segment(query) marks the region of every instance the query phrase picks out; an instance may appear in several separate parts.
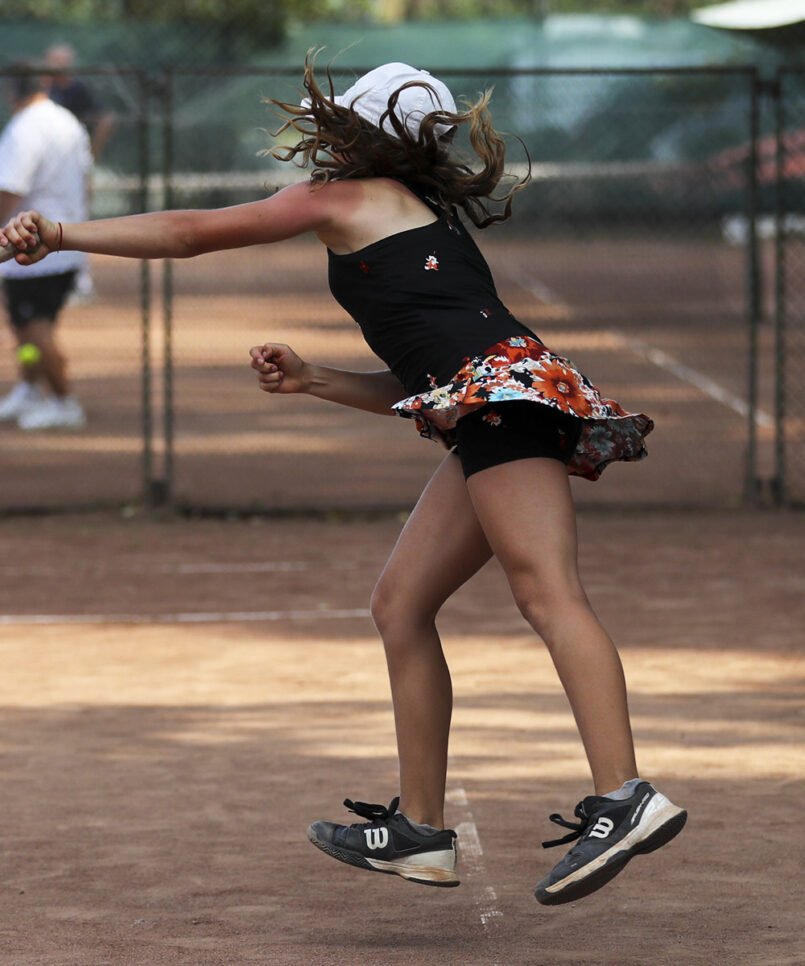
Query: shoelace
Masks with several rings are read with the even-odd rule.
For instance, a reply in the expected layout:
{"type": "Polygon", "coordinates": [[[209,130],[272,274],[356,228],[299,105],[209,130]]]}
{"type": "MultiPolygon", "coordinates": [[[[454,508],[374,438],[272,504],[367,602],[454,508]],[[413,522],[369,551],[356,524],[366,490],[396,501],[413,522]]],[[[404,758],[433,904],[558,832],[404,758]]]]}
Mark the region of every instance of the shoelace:
{"type": "Polygon", "coordinates": [[[582,820],[578,823],[570,822],[562,818],[560,814],[554,813],[549,816],[550,821],[565,828],[572,829],[571,833],[557,840],[547,841],[542,843],[542,848],[549,848],[565,844],[580,838],[584,833],[590,824],[592,816],[588,816],[584,808],[584,802],[582,801],[576,805],[574,812],[575,816],[582,820]]]}
{"type": "Polygon", "coordinates": [[[345,799],[343,803],[346,808],[356,814],[374,823],[387,824],[397,810],[399,803],[399,797],[395,797],[390,803],[388,807],[378,804],[372,804],[361,802],[355,802],[349,799],[345,799]]]}

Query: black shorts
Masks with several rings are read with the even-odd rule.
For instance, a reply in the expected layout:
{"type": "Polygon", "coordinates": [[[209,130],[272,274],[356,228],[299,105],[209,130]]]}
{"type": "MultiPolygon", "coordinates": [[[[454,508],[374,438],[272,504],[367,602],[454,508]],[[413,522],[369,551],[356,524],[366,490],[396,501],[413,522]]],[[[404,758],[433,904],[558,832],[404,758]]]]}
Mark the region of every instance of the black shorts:
{"type": "Polygon", "coordinates": [[[487,404],[459,419],[456,425],[457,454],[461,461],[465,478],[489,467],[517,460],[540,457],[555,459],[567,465],[574,452],[582,429],[582,419],[561,412],[545,404],[523,400],[487,404]]]}
{"type": "Polygon", "coordinates": [[[3,278],[3,284],[11,325],[16,328],[24,327],[36,319],[54,322],[57,316],[73,288],[77,272],[75,270],[64,273],[26,278],[3,278]]]}

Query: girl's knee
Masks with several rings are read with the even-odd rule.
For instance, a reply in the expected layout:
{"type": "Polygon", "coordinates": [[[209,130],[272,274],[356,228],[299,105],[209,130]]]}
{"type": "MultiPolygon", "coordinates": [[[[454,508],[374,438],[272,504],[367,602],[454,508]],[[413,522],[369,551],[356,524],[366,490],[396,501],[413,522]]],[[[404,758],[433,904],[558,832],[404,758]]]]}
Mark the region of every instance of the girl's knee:
{"type": "Polygon", "coordinates": [[[531,578],[512,581],[512,590],[517,607],[524,618],[550,648],[556,630],[581,608],[588,608],[588,603],[581,585],[573,580],[550,583],[531,578]]]}
{"type": "Polygon", "coordinates": [[[396,630],[426,625],[432,623],[434,615],[424,607],[421,596],[409,592],[403,587],[395,585],[381,577],[374,589],[370,601],[370,613],[377,628],[384,638],[396,630]]]}
{"type": "Polygon", "coordinates": [[[544,600],[538,593],[526,591],[518,592],[514,594],[516,604],[522,616],[537,633],[544,637],[546,632],[550,617],[550,609],[544,600]]]}
{"type": "Polygon", "coordinates": [[[421,607],[416,600],[398,592],[396,588],[390,589],[380,581],[374,591],[370,603],[370,611],[376,627],[380,635],[390,670],[407,664],[415,654],[420,654],[433,647],[434,640],[438,646],[438,635],[433,617],[421,607]]]}
{"type": "Polygon", "coordinates": [[[369,608],[371,616],[377,628],[382,632],[383,628],[391,619],[391,612],[393,599],[391,594],[386,588],[381,577],[381,579],[374,588],[370,600],[369,608]]]}

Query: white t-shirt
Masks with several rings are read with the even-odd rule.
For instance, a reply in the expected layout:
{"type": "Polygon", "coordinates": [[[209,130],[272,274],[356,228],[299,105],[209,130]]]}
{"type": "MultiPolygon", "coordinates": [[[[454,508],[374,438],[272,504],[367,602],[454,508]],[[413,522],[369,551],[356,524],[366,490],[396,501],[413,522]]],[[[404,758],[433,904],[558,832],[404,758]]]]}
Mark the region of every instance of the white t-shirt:
{"type": "MultiPolygon", "coordinates": [[[[36,209],[53,221],[78,222],[87,220],[87,204],[88,182],[92,161],[89,138],[85,129],[71,112],[47,98],[35,101],[13,115],[0,137],[0,190],[21,196],[20,210],[36,209]]],[[[20,266],[13,260],[0,264],[0,276],[19,278],[58,274],[81,268],[86,256],[80,252],[63,251],[53,253],[31,267],[20,266]]]]}

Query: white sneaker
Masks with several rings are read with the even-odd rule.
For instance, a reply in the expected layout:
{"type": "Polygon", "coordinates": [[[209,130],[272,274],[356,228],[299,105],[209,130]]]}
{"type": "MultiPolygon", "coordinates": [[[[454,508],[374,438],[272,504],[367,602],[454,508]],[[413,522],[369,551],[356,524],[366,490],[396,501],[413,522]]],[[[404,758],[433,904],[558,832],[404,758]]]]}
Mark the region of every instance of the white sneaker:
{"type": "Polygon", "coordinates": [[[26,412],[44,402],[44,396],[36,385],[23,381],[14,386],[12,390],[0,400],[0,421],[9,421],[16,420],[26,412]]]}
{"type": "Polygon", "coordinates": [[[34,407],[29,409],[19,417],[17,424],[20,429],[28,431],[54,429],[69,429],[76,430],[84,428],[86,424],[86,418],[83,409],[78,401],[73,397],[49,397],[34,407]]]}
{"type": "Polygon", "coordinates": [[[89,265],[86,265],[80,269],[76,277],[74,287],[67,300],[67,306],[78,306],[92,303],[97,298],[97,294],[89,265]]]}

